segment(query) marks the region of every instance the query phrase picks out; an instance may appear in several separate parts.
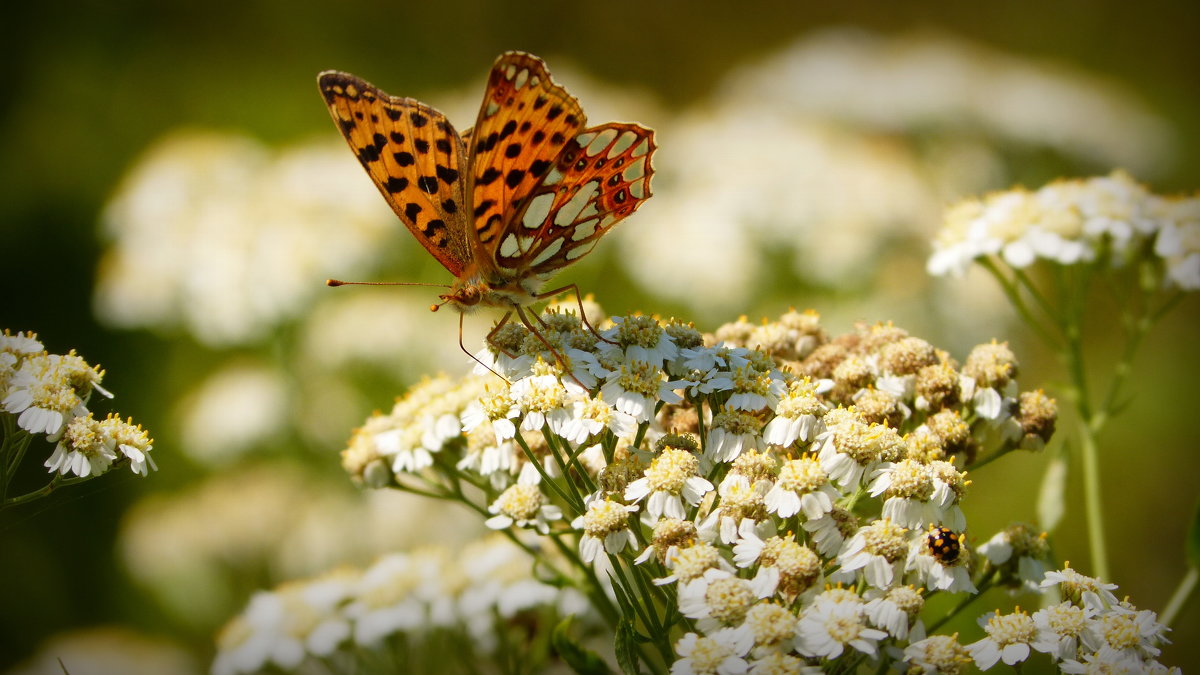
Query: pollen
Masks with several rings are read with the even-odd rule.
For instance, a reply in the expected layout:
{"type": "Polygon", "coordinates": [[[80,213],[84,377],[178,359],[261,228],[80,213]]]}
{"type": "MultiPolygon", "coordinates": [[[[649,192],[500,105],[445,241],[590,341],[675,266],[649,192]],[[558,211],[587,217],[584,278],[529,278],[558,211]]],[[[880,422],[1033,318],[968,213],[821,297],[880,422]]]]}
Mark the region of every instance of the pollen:
{"type": "Polygon", "coordinates": [[[655,458],[646,472],[645,477],[649,483],[652,491],[661,491],[673,494],[678,494],[682,491],[687,479],[696,475],[699,465],[699,461],[696,456],[687,451],[671,448],[665,448],[662,453],[655,458]]]}
{"type": "Polygon", "coordinates": [[[741,623],[750,607],[755,603],[755,595],[745,580],[734,577],[716,579],[708,585],[705,596],[712,617],[725,625],[735,625],[741,623]]]}
{"type": "Polygon", "coordinates": [[[722,559],[719,550],[710,544],[703,542],[699,542],[690,546],[678,549],[672,560],[673,564],[673,573],[680,582],[685,582],[699,578],[709,569],[718,567],[722,559]]]}
{"type": "Polygon", "coordinates": [[[873,554],[881,556],[890,562],[894,562],[904,557],[908,552],[907,529],[893,523],[887,519],[880,519],[866,526],[860,531],[863,537],[865,550],[873,554]]]}
{"type": "Polygon", "coordinates": [[[646,348],[652,348],[658,345],[663,333],[663,327],[654,319],[647,316],[632,316],[626,318],[619,326],[617,337],[619,343],[624,346],[637,345],[646,348]]]}
{"type": "Polygon", "coordinates": [[[1028,644],[1036,638],[1037,632],[1037,627],[1033,619],[1018,607],[1014,613],[1006,615],[994,614],[988,621],[985,630],[990,637],[1001,646],[1018,643],[1028,644]]]}
{"type": "Polygon", "coordinates": [[[583,519],[583,529],[587,535],[597,538],[603,538],[612,533],[620,531],[628,527],[628,512],[620,503],[609,500],[592,502],[583,519]]]}
{"type": "Polygon", "coordinates": [[[780,488],[798,493],[806,493],[815,491],[828,484],[829,480],[827,473],[821,468],[818,460],[810,455],[784,462],[779,473],[778,484],[780,488]]]}
{"type": "Polygon", "coordinates": [[[532,520],[536,518],[540,509],[545,502],[545,497],[535,485],[522,484],[518,483],[505,490],[496,500],[495,507],[498,513],[509,516],[515,520],[520,521],[532,520]]]}
{"type": "Polygon", "coordinates": [[[636,360],[628,364],[622,364],[618,382],[623,390],[652,398],[657,397],[659,387],[662,381],[662,370],[652,364],[636,360]]]}

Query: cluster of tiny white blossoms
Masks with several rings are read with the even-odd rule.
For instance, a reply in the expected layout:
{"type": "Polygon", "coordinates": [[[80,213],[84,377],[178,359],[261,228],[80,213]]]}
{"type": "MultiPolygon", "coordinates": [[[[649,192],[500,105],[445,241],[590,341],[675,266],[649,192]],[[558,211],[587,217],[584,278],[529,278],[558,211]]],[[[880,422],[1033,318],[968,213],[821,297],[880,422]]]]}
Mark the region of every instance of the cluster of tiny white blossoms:
{"type": "MultiPolygon", "coordinates": [[[[359,668],[358,673],[383,670],[379,655],[393,649],[407,671],[421,672],[414,662],[422,644],[435,645],[438,632],[453,635],[457,645],[466,637],[478,657],[493,652],[501,645],[503,625],[529,612],[553,611],[558,616],[585,613],[588,605],[578,593],[535,580],[530,576],[531,559],[518,546],[495,534],[456,551],[435,547],[383,556],[365,569],[343,567],[313,578],[291,581],[253,595],[243,612],[228,622],[217,637],[217,653],[210,671],[215,675],[229,675],[277,670],[291,672],[307,663],[338,663],[337,673],[355,670],[344,659],[360,659],[363,654],[375,653],[377,661],[359,668]]],[[[446,654],[425,653],[424,658],[432,659],[431,672],[447,666],[446,654]]],[[[394,662],[386,670],[398,668],[394,662]]]]}
{"type": "Polygon", "coordinates": [[[1108,255],[1115,265],[1141,259],[1161,261],[1163,285],[1189,291],[1200,288],[1200,196],[1162,196],[1154,194],[1123,171],[1115,171],[1108,176],[1052,182],[1035,191],[1018,188],[960,202],[947,210],[944,225],[934,241],[935,250],[927,264],[930,274],[962,274],[978,257],[997,256],[1013,268],[1025,268],[1040,259],[1063,265],[1091,262],[1108,255]]]}
{"type": "MultiPolygon", "coordinates": [[[[1166,639],[1165,634],[1169,629],[1158,622],[1156,612],[1140,610],[1126,599],[1120,600],[1113,593],[1117,586],[1080,573],[1068,567],[1046,573],[1040,586],[1057,592],[1062,602],[1046,605],[1031,614],[1019,608],[1008,614],[996,612],[980,617],[979,623],[986,633],[986,638],[959,648],[959,653],[965,650],[979,669],[986,670],[1001,661],[1010,666],[1025,662],[1033,651],[1044,653],[1065,673],[1181,673],[1180,669],[1167,667],[1156,660],[1166,639]]],[[[915,642],[906,649],[906,653],[927,655],[928,647],[915,642]]]]}
{"type": "Polygon", "coordinates": [[[75,476],[80,479],[97,476],[106,472],[117,462],[126,462],[133,472],[143,476],[156,467],[151,457],[152,439],[141,427],[110,413],[103,419],[97,419],[87,407],[91,394],[95,391],[108,398],[113,396],[100,385],[104,372],[97,366],[92,366],[72,350],[66,354],[49,354],[33,332],[12,333],[6,328],[0,336],[0,417],[6,418],[2,430],[5,452],[13,454],[4,458],[10,472],[23,457],[29,442],[34,436],[43,436],[57,445],[43,465],[57,477],[75,476]]]}
{"type": "Polygon", "coordinates": [[[471,503],[493,529],[545,535],[579,557],[581,586],[642,575],[648,584],[615,593],[624,603],[645,602],[641,625],[648,639],[667,639],[677,656],[672,672],[785,672],[902,660],[951,673],[992,658],[982,644],[961,647],[956,636],[929,635],[919,615],[932,593],[978,593],[980,584],[1039,590],[1045,583],[1049,551],[1044,535],[1014,525],[974,552],[961,503],[969,489],[965,468],[1016,449],[1040,450],[1055,431],[1057,404],[1042,392],[1018,390],[1016,357],[1004,343],[979,344],[960,365],[949,354],[891,324],[860,325],[848,334],[829,338],[815,313],[790,311],[775,322],[732,322],[707,335],[680,321],[638,316],[614,317],[594,332],[570,313],[553,310],[541,316],[536,333],[516,323],[497,330],[470,377],[427,379],[356,430],[342,456],[344,467],[360,485],[406,489],[471,503]]]}

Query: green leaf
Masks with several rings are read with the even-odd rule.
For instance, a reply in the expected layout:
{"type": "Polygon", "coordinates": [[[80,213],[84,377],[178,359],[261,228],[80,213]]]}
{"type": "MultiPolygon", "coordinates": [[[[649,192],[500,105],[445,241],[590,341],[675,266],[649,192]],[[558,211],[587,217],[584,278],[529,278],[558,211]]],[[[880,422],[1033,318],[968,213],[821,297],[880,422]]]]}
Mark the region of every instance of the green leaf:
{"type": "Polygon", "coordinates": [[[581,675],[608,675],[611,671],[608,666],[599,655],[579,644],[569,633],[574,616],[567,616],[553,629],[551,641],[555,651],[575,672],[581,675]]]}
{"type": "Polygon", "coordinates": [[[1192,521],[1190,525],[1185,543],[1186,558],[1189,565],[1193,568],[1200,569],[1200,501],[1198,501],[1193,513],[1192,521]]]}
{"type": "Polygon", "coordinates": [[[616,630],[614,647],[618,664],[625,675],[639,675],[640,671],[638,667],[639,661],[636,644],[636,633],[632,620],[627,618],[619,623],[616,630]]]}

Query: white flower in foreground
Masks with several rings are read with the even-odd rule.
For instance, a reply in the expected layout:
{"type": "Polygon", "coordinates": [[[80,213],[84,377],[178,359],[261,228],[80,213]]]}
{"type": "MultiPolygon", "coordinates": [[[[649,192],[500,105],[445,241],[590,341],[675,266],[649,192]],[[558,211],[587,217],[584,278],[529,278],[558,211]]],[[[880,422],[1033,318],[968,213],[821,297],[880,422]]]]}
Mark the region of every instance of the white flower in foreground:
{"type": "Polygon", "coordinates": [[[667,381],[662,368],[649,362],[633,360],[625,363],[621,363],[619,369],[610,372],[599,393],[618,410],[631,416],[638,422],[648,422],[653,415],[657,402],[677,403],[683,400],[673,389],[680,383],[667,381]]]}
{"type": "Polygon", "coordinates": [[[697,625],[703,633],[710,635],[722,627],[737,627],[742,623],[751,607],[760,599],[770,596],[774,589],[774,584],[765,583],[760,579],[753,581],[739,578],[730,572],[719,568],[709,568],[700,577],[680,584],[678,595],[679,611],[686,617],[697,620],[697,625]]]}
{"type": "Polygon", "coordinates": [[[841,567],[831,578],[836,581],[852,581],[856,579],[856,572],[860,569],[867,584],[878,589],[887,589],[897,580],[908,550],[907,529],[884,519],[862,527],[843,546],[837,557],[841,567]]]}
{"type": "Polygon", "coordinates": [[[720,633],[710,637],[703,637],[695,633],[687,633],[675,644],[675,649],[681,658],[671,665],[671,675],[741,675],[748,671],[749,665],[744,658],[744,653],[740,654],[736,651],[737,646],[728,634],[720,633]]]}
{"type": "Polygon", "coordinates": [[[587,442],[590,438],[606,429],[610,430],[617,438],[630,438],[636,433],[638,425],[633,416],[620,411],[606,402],[600,393],[593,397],[579,397],[572,402],[566,415],[559,417],[552,417],[548,420],[551,431],[556,435],[578,446],[587,442]]]}
{"type": "Polygon", "coordinates": [[[928,673],[939,673],[949,675],[957,675],[969,672],[973,663],[968,649],[957,642],[957,633],[953,635],[934,635],[908,645],[904,650],[904,661],[921,668],[928,673]]]}
{"type": "Polygon", "coordinates": [[[580,558],[587,563],[591,563],[603,551],[613,555],[618,554],[628,546],[636,546],[636,538],[629,528],[629,514],[637,512],[637,505],[624,505],[609,499],[591,501],[586,513],[576,518],[572,523],[572,528],[585,530],[580,540],[580,558]]]}
{"type": "Polygon", "coordinates": [[[1119,586],[1115,584],[1105,583],[1095,578],[1083,575],[1068,566],[1061,570],[1047,572],[1041,584],[1042,589],[1058,585],[1064,598],[1080,604],[1087,608],[1098,611],[1104,611],[1117,604],[1119,599],[1111,592],[1119,586]]]}
{"type": "Polygon", "coordinates": [[[841,497],[840,492],[829,483],[829,478],[814,456],[808,455],[798,458],[785,461],[781,467],[776,481],[764,498],[768,512],[775,513],[782,518],[788,518],[800,512],[809,520],[820,518],[832,510],[834,502],[841,497]]]}
{"type": "Polygon", "coordinates": [[[776,414],[762,431],[763,439],[766,443],[786,448],[796,441],[811,441],[821,429],[820,420],[828,410],[828,406],[819,398],[819,394],[826,393],[832,386],[832,382],[828,380],[814,382],[806,377],[790,383],[786,391],[774,409],[776,414]]]}
{"type": "Polygon", "coordinates": [[[1038,629],[1038,637],[1032,644],[1033,648],[1041,652],[1049,654],[1053,660],[1058,661],[1075,657],[1082,640],[1095,641],[1091,631],[1091,623],[1096,611],[1074,605],[1069,600],[1055,605],[1046,607],[1034,613],[1032,618],[1038,629]]]}
{"type": "Polygon", "coordinates": [[[887,632],[869,627],[866,623],[862,604],[858,602],[818,601],[808,607],[800,617],[795,647],[802,655],[827,659],[837,659],[849,647],[869,656],[877,654],[877,642],[888,637],[887,632]]]}
{"type": "Polygon", "coordinates": [[[699,459],[686,450],[666,447],[653,461],[642,477],[630,483],[625,490],[624,498],[636,503],[649,496],[642,518],[643,522],[651,525],[663,516],[680,519],[687,519],[683,504],[695,507],[704,495],[714,489],[713,484],[699,475],[699,459]]]}
{"type": "Polygon", "coordinates": [[[664,362],[676,358],[679,350],[670,334],[666,332],[657,320],[646,316],[629,316],[625,317],[612,317],[614,327],[604,332],[603,337],[618,344],[611,349],[624,349],[624,360],[631,363],[640,362],[662,368],[664,362]]]}
{"type": "Polygon", "coordinates": [[[514,525],[520,527],[533,527],[543,534],[549,533],[549,521],[562,519],[562,513],[560,508],[549,503],[537,485],[520,483],[510,487],[502,493],[497,498],[489,507],[489,512],[497,514],[484,522],[489,529],[501,530],[514,525]]]}
{"type": "Polygon", "coordinates": [[[1022,662],[1029,657],[1031,644],[1038,639],[1038,627],[1032,618],[1018,608],[1013,614],[1001,615],[998,611],[989,616],[980,617],[979,622],[987,634],[986,638],[966,646],[980,670],[987,670],[1001,660],[1009,666],[1022,662]]]}

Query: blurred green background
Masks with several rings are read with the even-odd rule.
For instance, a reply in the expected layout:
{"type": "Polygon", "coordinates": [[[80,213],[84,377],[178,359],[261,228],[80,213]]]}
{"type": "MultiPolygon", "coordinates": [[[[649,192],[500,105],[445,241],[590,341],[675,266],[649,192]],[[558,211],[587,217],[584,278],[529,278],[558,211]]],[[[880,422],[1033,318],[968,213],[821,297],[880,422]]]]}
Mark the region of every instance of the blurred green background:
{"type": "MultiPolygon", "coordinates": [[[[315,73],[332,68],[354,72],[394,94],[415,96],[447,110],[462,127],[469,126],[484,74],[497,53],[515,48],[539,54],[599,123],[609,116],[645,121],[658,129],[660,172],[653,201],[593,256],[559,277],[595,293],[608,311],[680,314],[708,330],[740,313],[777,316],[790,305],[821,311],[831,332],[845,332],[853,319],[892,320],[962,358],[973,343],[996,337],[1011,341],[1022,360],[1021,388],[1054,387],[1062,371],[995,300],[952,294],[923,275],[924,241],[938,228],[936,213],[838,246],[880,247],[840,275],[805,274],[827,252],[759,246],[760,274],[714,309],[700,298],[660,291],[688,275],[671,265],[682,253],[641,239],[640,230],[706,213],[714,189],[740,190],[749,177],[725,155],[780,151],[762,136],[739,142],[737,110],[754,108],[771,84],[742,85],[741,78],[815,36],[866,35],[871,39],[966,45],[996,73],[1015,63],[1078,81],[1153,122],[1127,132],[1156,147],[1090,151],[1088,138],[1060,144],[1061,125],[1020,143],[979,115],[1011,102],[977,97],[968,111],[891,125],[863,112],[839,114],[833,102],[804,112],[825,117],[822,138],[846,139],[822,147],[881,150],[934,173],[964,170],[975,183],[931,179],[926,196],[942,201],[1020,183],[1035,187],[1054,177],[1108,173],[1123,156],[1156,193],[1190,192],[1200,187],[1200,6],[1193,2],[821,3],[616,0],[604,2],[477,2],[22,3],[7,7],[1,47],[8,77],[0,107],[0,225],[4,229],[0,327],[37,331],[51,353],[73,348],[108,371],[104,384],[118,395],[111,407],[151,429],[160,471],[147,480],[116,474],[0,517],[1,670],[19,664],[52,635],[113,624],[165,640],[206,669],[214,633],[254,590],[338,561],[363,563],[381,546],[333,546],[296,564],[262,550],[213,560],[203,580],[141,572],[130,556],[154,556],[154,545],[130,548],[130,509],[167,511],[170,498],[232,476],[298,476],[284,487],[339,495],[338,509],[361,499],[344,478],[335,455],[352,428],[422,372],[464,370],[462,359],[390,361],[382,368],[355,359],[328,361],[313,382],[293,366],[322,334],[306,323],[316,291],[255,339],[212,341],[182,321],[112,321],[95,291],[103,253],[122,232],[100,226],[131,170],[160,139],[189,130],[251,138],[266,155],[312,144],[341,144],[316,91],[315,73]],[[281,422],[228,456],[183,452],[188,402],[209,375],[232,366],[285,372],[281,422]],[[706,190],[685,158],[710,159],[716,186],[706,190]],[[324,428],[301,425],[306,412],[332,410],[324,428]],[[662,261],[658,271],[623,264],[626,256],[662,261]],[[711,119],[734,120],[723,135],[705,132],[711,119]]],[[[1181,540],[1197,497],[1195,406],[1197,302],[1189,297],[1152,336],[1137,364],[1133,403],[1110,428],[1103,451],[1115,581],[1141,607],[1160,610],[1185,570],[1181,540]]],[[[1030,520],[1043,458],[1017,454],[979,472],[966,505],[974,536],[985,538],[1010,519],[1030,520]]],[[[445,273],[416,249],[398,222],[365,265],[340,270],[350,277],[445,282],[445,273]]],[[[1057,556],[1088,572],[1079,486],[1072,476],[1068,518],[1055,535],[1057,556]]],[[[1200,615],[1194,606],[1183,615],[1161,660],[1170,665],[1200,667],[1200,615]]],[[[1101,373],[1117,349],[1115,329],[1098,313],[1094,326],[1101,373]]],[[[454,317],[442,314],[418,318],[431,340],[447,342],[454,333],[454,317]]],[[[433,297],[429,288],[344,291],[405,296],[419,308],[433,297]]],[[[1102,110],[1057,110],[1083,128],[1102,110]]],[[[218,528],[228,512],[217,510],[185,522],[218,528]]],[[[783,184],[790,172],[786,151],[767,168],[783,184]]],[[[276,205],[265,192],[250,219],[270,216],[276,205]]],[[[893,209],[887,192],[857,196],[893,209]]],[[[725,235],[753,239],[738,224],[730,221],[725,235]]],[[[796,150],[795,161],[814,172],[812,156],[796,150]]],[[[1119,124],[1095,140],[1121,141],[1119,124]]],[[[163,535],[162,557],[181,555],[163,535]]],[[[313,272],[314,290],[330,274],[313,272]]],[[[322,223],[336,232],[335,212],[322,223]]],[[[772,104],[788,115],[786,97],[772,104]]]]}

